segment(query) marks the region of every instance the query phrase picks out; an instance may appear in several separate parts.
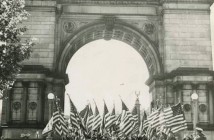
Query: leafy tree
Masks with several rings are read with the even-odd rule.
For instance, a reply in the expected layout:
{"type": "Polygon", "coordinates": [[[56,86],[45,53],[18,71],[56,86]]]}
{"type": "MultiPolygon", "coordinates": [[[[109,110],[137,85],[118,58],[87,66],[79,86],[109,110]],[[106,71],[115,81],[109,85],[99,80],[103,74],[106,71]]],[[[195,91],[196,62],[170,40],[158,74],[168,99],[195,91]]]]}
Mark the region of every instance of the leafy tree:
{"type": "Polygon", "coordinates": [[[0,93],[4,92],[3,91],[3,90],[8,89],[10,85],[12,85],[15,79],[15,78],[20,71],[22,66],[21,67],[21,62],[24,60],[29,58],[32,51],[32,47],[34,44],[32,40],[33,39],[29,39],[24,41],[21,38],[21,37],[27,29],[26,27],[21,27],[21,25],[22,21],[26,20],[29,15],[27,11],[24,10],[25,2],[24,0],[0,0],[0,93]]]}

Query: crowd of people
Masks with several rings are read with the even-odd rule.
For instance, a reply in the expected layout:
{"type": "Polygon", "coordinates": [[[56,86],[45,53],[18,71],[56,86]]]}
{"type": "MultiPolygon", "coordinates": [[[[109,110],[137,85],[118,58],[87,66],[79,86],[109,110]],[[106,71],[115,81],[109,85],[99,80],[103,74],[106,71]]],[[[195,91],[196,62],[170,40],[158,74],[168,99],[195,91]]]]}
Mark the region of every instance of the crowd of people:
{"type": "MultiPolygon", "coordinates": [[[[121,138],[118,134],[119,133],[115,133],[114,131],[110,133],[105,132],[102,134],[100,133],[96,130],[94,130],[91,134],[90,136],[85,136],[85,139],[88,140],[180,140],[170,131],[168,135],[164,134],[166,133],[161,133],[157,134],[156,131],[153,131],[153,132],[150,138],[149,138],[144,134],[133,134],[126,137],[121,138]]],[[[199,128],[196,128],[197,132],[197,134],[188,135],[184,136],[185,137],[181,140],[207,140],[207,139],[204,133],[203,134],[203,129],[199,128]]],[[[83,140],[77,131],[76,132],[69,133],[71,134],[66,138],[69,140],[83,140]]]]}
{"type": "Polygon", "coordinates": [[[196,130],[196,134],[194,135],[195,134],[191,135],[188,135],[183,138],[183,140],[207,140],[207,139],[204,133],[203,134],[203,129],[197,127],[196,130]]]}

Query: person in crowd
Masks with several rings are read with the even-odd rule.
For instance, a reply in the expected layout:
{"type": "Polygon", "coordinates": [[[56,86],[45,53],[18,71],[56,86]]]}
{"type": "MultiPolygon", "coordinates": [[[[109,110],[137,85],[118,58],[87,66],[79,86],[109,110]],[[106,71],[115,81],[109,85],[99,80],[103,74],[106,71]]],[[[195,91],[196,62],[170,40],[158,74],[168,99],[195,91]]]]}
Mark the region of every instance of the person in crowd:
{"type": "Polygon", "coordinates": [[[194,134],[190,135],[191,140],[195,139],[194,138],[193,135],[194,134]]]}
{"type": "Polygon", "coordinates": [[[192,137],[187,135],[187,136],[184,137],[183,140],[193,140],[193,138],[192,137]]]}
{"type": "Polygon", "coordinates": [[[138,140],[143,140],[143,136],[139,135],[137,139],[138,140]]]}
{"type": "Polygon", "coordinates": [[[137,140],[138,136],[137,138],[137,134],[132,134],[134,135],[130,135],[132,136],[132,140],[137,140]]]}
{"type": "Polygon", "coordinates": [[[145,132],[141,133],[138,137],[138,140],[148,140],[148,139],[145,132]]]}
{"type": "Polygon", "coordinates": [[[97,138],[97,134],[98,136],[97,130],[93,130],[91,138],[91,140],[96,140],[97,138]]]}
{"type": "Polygon", "coordinates": [[[117,140],[120,140],[120,137],[117,137],[117,140]]]}
{"type": "Polygon", "coordinates": [[[110,140],[111,136],[107,131],[103,134],[103,137],[102,135],[103,139],[108,140],[110,140]]]}
{"type": "Polygon", "coordinates": [[[143,135],[143,140],[148,140],[148,137],[145,135],[143,135]]]}
{"type": "Polygon", "coordinates": [[[101,140],[102,138],[102,137],[101,133],[98,133],[96,139],[97,140],[101,140]]]}
{"type": "Polygon", "coordinates": [[[168,140],[176,140],[174,133],[171,131],[170,131],[168,136],[167,139],[168,140]]]}
{"type": "Polygon", "coordinates": [[[197,127],[196,130],[197,134],[196,132],[197,137],[196,135],[195,140],[207,140],[206,136],[204,135],[203,130],[202,128],[197,127]]]}
{"type": "Polygon", "coordinates": [[[73,140],[80,140],[79,134],[76,130],[75,135],[75,139],[73,140]]]}
{"type": "Polygon", "coordinates": [[[167,139],[167,135],[165,133],[161,132],[160,135],[159,140],[166,140],[167,139]]]}
{"type": "Polygon", "coordinates": [[[115,131],[112,131],[111,136],[111,140],[117,140],[117,137],[115,131]]]}
{"type": "Polygon", "coordinates": [[[156,133],[156,131],[155,129],[152,133],[151,140],[158,140],[158,137],[156,133]]]}
{"type": "Polygon", "coordinates": [[[129,140],[129,137],[127,136],[126,135],[124,139],[126,140],[129,140]]]}

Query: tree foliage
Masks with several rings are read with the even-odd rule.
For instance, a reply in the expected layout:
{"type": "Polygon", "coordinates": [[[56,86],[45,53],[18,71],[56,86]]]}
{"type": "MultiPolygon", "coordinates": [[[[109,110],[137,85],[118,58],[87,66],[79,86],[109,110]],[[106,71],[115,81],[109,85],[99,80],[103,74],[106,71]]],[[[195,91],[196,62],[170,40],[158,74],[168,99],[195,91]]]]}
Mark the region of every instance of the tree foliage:
{"type": "Polygon", "coordinates": [[[21,37],[27,29],[26,27],[22,27],[21,25],[22,21],[26,20],[29,15],[27,11],[25,9],[24,11],[25,1],[23,0],[0,0],[0,92],[1,92],[6,89],[11,85],[12,85],[15,79],[15,78],[20,71],[21,69],[21,62],[24,60],[29,58],[32,51],[32,47],[34,44],[31,39],[30,39],[23,41],[21,37]]]}

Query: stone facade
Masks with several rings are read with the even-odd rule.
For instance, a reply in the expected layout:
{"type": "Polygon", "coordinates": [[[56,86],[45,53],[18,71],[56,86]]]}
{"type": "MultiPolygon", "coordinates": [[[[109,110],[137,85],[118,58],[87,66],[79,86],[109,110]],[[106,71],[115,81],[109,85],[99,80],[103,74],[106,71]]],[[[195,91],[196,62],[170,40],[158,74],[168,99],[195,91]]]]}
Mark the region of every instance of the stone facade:
{"type": "Polygon", "coordinates": [[[192,130],[192,102],[190,96],[193,92],[197,92],[199,96],[198,112],[199,126],[205,129],[209,140],[214,137],[214,99],[212,54],[210,27],[210,10],[211,0],[134,0],[136,1],[122,0],[97,1],[87,0],[76,1],[70,0],[26,0],[26,8],[31,15],[27,21],[23,23],[29,29],[23,38],[36,37],[37,41],[33,49],[33,53],[31,58],[23,63],[25,65],[14,86],[10,91],[7,91],[8,98],[3,100],[2,121],[2,135],[7,139],[20,138],[20,134],[30,134],[29,139],[43,139],[41,132],[49,118],[50,111],[47,97],[48,93],[53,92],[62,100],[61,105],[63,106],[65,85],[69,82],[65,73],[67,65],[73,55],[85,44],[98,39],[115,39],[126,43],[133,47],[144,59],[147,65],[150,75],[147,84],[150,88],[150,92],[153,98],[152,107],[162,104],[168,106],[182,101],[185,108],[185,113],[188,124],[188,129],[192,130]],[[29,114],[30,110],[33,113],[29,114]]]}
{"type": "Polygon", "coordinates": [[[211,71],[213,69],[212,64],[212,55],[210,52],[212,51],[211,44],[211,40],[210,17],[210,9],[208,4],[181,4],[167,3],[163,5],[163,26],[165,35],[164,40],[164,44],[165,44],[164,48],[166,52],[164,56],[164,64],[165,72],[169,72],[179,67],[207,68],[211,71]]]}
{"type": "Polygon", "coordinates": [[[54,61],[54,51],[55,23],[55,8],[56,2],[54,1],[26,1],[26,3],[27,7],[26,7],[30,14],[30,16],[27,21],[24,22],[24,24],[28,29],[24,37],[28,38],[29,37],[33,37],[37,39],[36,45],[33,49],[33,53],[31,58],[23,63],[25,64],[23,65],[31,65],[32,63],[35,65],[41,65],[45,67],[46,68],[53,69],[54,61]]]}

